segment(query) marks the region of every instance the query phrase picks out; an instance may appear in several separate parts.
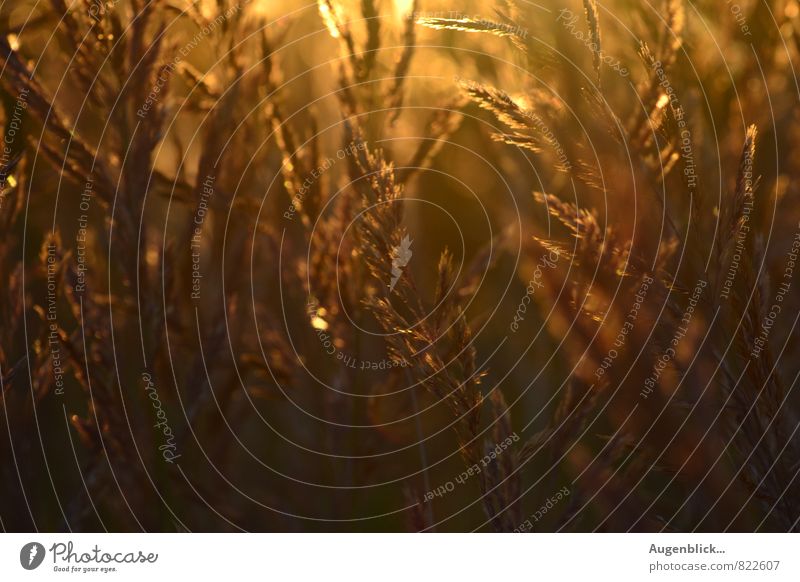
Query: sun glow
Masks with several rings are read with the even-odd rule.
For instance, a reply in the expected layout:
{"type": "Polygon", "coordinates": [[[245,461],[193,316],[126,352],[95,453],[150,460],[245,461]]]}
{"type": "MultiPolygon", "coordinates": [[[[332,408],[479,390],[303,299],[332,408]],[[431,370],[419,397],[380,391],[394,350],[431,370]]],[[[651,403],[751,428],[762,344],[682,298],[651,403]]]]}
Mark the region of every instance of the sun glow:
{"type": "Polygon", "coordinates": [[[401,17],[405,17],[413,10],[414,0],[394,0],[393,5],[394,3],[395,13],[401,17]]]}
{"type": "Polygon", "coordinates": [[[336,14],[336,7],[331,4],[328,0],[319,0],[318,4],[321,17],[333,38],[340,38],[340,33],[337,24],[338,18],[338,14],[336,14]]]}

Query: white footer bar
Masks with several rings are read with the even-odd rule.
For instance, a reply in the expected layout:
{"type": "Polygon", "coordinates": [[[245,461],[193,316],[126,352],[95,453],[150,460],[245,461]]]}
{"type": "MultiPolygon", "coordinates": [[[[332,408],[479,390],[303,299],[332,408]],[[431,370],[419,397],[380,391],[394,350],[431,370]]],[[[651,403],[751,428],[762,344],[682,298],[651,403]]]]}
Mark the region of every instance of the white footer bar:
{"type": "Polygon", "coordinates": [[[542,534],[513,535],[467,534],[22,534],[0,534],[0,580],[167,580],[174,576],[199,576],[198,580],[287,580],[336,582],[385,581],[412,582],[432,580],[470,581],[509,580],[588,580],[596,581],[691,580],[800,580],[800,538],[785,534],[542,534]]]}

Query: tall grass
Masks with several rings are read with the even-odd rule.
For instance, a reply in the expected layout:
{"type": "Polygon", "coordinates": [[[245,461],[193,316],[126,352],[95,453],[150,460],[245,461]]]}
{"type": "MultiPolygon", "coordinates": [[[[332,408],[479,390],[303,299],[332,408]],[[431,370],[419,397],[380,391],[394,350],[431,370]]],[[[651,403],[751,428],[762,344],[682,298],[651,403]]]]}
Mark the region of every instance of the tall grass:
{"type": "Polygon", "coordinates": [[[412,1],[399,19],[388,2],[321,0],[314,7],[292,2],[53,1],[0,7],[5,152],[2,161],[0,272],[7,283],[0,314],[4,470],[0,523],[5,530],[140,530],[685,531],[797,531],[800,526],[796,315],[800,307],[793,278],[800,237],[796,58],[800,5],[794,0],[748,2],[739,19],[712,2],[657,1],[652,7],[624,2],[471,3],[461,11],[412,1]]]}

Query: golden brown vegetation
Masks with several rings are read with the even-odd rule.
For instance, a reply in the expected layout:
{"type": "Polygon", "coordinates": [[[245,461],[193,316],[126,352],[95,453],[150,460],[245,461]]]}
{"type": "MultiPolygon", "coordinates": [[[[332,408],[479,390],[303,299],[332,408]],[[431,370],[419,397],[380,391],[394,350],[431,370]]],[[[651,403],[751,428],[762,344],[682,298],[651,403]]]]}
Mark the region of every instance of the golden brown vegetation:
{"type": "Polygon", "coordinates": [[[607,2],[498,0],[454,8],[443,3],[325,0],[317,2],[120,0],[24,1],[0,6],[3,119],[0,272],[7,283],[0,308],[0,373],[3,419],[1,524],[4,530],[106,530],[721,531],[797,531],[800,527],[800,460],[796,262],[800,248],[800,91],[795,64],[800,56],[800,6],[796,0],[607,2]]]}

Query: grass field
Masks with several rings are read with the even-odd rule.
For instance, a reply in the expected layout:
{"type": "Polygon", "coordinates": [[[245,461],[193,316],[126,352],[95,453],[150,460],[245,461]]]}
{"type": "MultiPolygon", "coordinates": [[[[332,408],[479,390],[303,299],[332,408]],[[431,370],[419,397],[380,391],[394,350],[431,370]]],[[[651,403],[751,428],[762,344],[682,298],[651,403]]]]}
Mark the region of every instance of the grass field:
{"type": "Polygon", "coordinates": [[[800,272],[800,3],[796,0],[473,0],[457,3],[417,0],[171,0],[17,0],[0,3],[0,91],[4,137],[0,150],[0,275],[5,284],[0,305],[0,525],[4,531],[800,531],[799,337],[800,272]]]}

